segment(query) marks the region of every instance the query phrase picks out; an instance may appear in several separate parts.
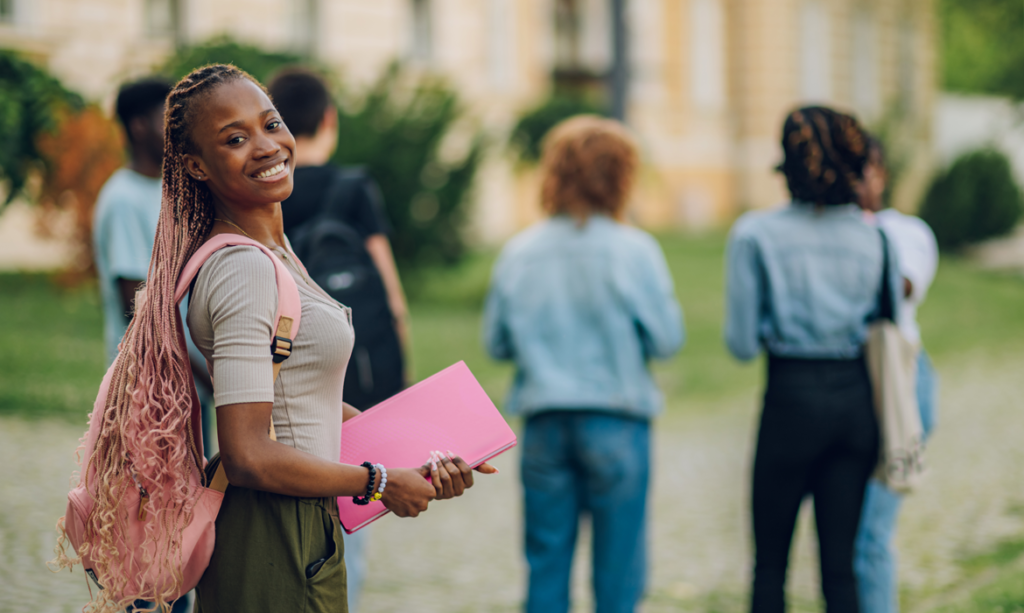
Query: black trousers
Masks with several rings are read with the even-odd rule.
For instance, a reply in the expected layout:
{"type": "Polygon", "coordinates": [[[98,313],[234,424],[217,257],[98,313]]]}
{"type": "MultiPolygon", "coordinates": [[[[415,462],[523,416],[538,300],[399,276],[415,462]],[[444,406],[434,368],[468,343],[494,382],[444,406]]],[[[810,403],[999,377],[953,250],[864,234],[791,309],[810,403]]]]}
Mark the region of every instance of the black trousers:
{"type": "Polygon", "coordinates": [[[864,360],[806,360],[771,357],[768,364],[768,378],[754,464],[752,505],[755,548],[755,563],[751,610],[755,613],[783,613],[786,609],[784,590],[791,542],[801,503],[806,495],[813,496],[820,555],[822,587],[828,613],[857,613],[859,609],[853,568],[854,548],[866,484],[877,461],[879,437],[871,387],[864,360]]]}

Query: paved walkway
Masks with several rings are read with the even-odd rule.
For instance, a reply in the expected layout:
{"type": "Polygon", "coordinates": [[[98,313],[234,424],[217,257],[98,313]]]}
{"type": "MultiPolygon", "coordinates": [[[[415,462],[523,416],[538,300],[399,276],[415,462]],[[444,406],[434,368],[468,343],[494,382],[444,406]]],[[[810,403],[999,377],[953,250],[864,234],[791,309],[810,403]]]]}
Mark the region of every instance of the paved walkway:
{"type": "MultiPolygon", "coordinates": [[[[923,489],[906,500],[899,536],[901,581],[910,604],[958,580],[958,559],[987,550],[1005,537],[1024,534],[1024,445],[1024,420],[1022,414],[1024,355],[998,361],[981,353],[939,365],[943,381],[939,428],[929,451],[932,474],[923,489]]],[[[747,512],[750,457],[757,409],[755,398],[686,408],[660,421],[657,430],[651,593],[642,611],[744,611],[750,552],[747,512]]],[[[418,520],[383,519],[372,527],[371,571],[362,611],[379,613],[488,612],[518,611],[523,593],[520,508],[516,453],[497,459],[501,475],[484,479],[462,500],[437,504],[418,520]]],[[[52,557],[54,519],[63,512],[67,478],[73,467],[71,456],[81,429],[60,423],[0,419],[0,465],[6,468],[0,487],[0,613],[77,612],[88,597],[82,573],[52,575],[43,564],[52,557]]],[[[791,586],[796,611],[819,611],[813,526],[805,512],[798,535],[791,586]]],[[[588,594],[588,567],[576,564],[576,611],[592,610],[588,594]]],[[[579,549],[584,553],[589,545],[583,538],[579,549]]]]}

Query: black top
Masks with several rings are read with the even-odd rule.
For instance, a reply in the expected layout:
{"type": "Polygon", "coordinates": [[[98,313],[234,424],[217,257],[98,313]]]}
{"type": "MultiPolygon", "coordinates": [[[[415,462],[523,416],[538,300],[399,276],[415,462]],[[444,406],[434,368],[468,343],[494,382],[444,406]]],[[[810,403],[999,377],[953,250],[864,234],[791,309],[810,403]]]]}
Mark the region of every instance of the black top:
{"type": "MultiPolygon", "coordinates": [[[[307,166],[296,168],[293,176],[294,186],[292,195],[282,203],[283,224],[285,234],[318,214],[321,210],[326,193],[334,174],[342,170],[332,164],[323,166],[307,166]]],[[[350,203],[340,203],[337,209],[340,213],[340,220],[358,232],[364,239],[375,234],[388,234],[391,229],[387,219],[380,190],[376,183],[364,173],[360,188],[354,191],[355,196],[350,203]]]]}

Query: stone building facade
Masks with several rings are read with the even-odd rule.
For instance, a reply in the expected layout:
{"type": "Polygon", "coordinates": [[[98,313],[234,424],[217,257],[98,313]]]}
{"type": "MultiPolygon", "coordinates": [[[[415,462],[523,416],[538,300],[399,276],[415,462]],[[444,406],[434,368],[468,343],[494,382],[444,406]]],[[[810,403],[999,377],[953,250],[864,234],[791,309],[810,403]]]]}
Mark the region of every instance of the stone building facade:
{"type": "MultiPolygon", "coordinates": [[[[643,146],[646,164],[634,211],[637,222],[650,227],[698,227],[724,223],[746,208],[771,206],[785,198],[782,180],[771,170],[779,161],[778,135],[785,112],[804,102],[821,102],[854,111],[871,126],[887,122],[901,137],[910,161],[896,201],[911,208],[928,177],[932,110],[936,86],[936,34],[934,0],[626,0],[630,78],[628,119],[643,146]]],[[[507,133],[521,112],[546,98],[554,80],[581,74],[597,82],[611,68],[611,0],[169,0],[0,0],[0,47],[16,48],[47,66],[71,87],[108,105],[120,80],[144,73],[181,43],[199,42],[222,33],[269,48],[302,51],[339,70],[349,82],[369,82],[392,59],[403,58],[423,70],[446,74],[456,85],[483,126],[497,134],[507,133]]],[[[498,240],[536,218],[535,176],[496,150],[481,173],[473,210],[477,235],[484,241],[498,240]]]]}

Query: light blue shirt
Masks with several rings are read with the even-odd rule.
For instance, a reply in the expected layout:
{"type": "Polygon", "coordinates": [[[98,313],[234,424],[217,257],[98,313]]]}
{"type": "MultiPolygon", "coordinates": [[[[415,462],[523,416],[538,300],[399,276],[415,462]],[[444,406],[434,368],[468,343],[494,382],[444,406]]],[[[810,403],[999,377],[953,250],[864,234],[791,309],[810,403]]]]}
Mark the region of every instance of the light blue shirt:
{"type": "Polygon", "coordinates": [[[514,360],[517,372],[505,407],[512,414],[529,414],[552,409],[608,410],[644,418],[654,417],[662,408],[662,397],[647,366],[648,359],[671,357],[685,342],[682,315],[662,249],[650,235],[602,216],[592,216],[582,226],[574,219],[559,216],[540,223],[514,237],[503,250],[495,266],[485,308],[483,336],[486,349],[494,358],[514,360]]]}
{"type": "MultiPolygon", "coordinates": [[[[119,344],[126,332],[128,323],[117,279],[143,280],[147,278],[161,206],[162,194],[162,180],[144,176],[130,169],[122,168],[114,173],[100,191],[94,216],[93,235],[93,246],[103,307],[105,345],[109,364],[116,359],[119,344]]],[[[202,363],[202,356],[195,347],[186,328],[185,335],[190,354],[202,363]]],[[[183,299],[182,318],[184,323],[186,301],[183,299]]]]}
{"type": "Polygon", "coordinates": [[[127,168],[123,168],[116,171],[101,189],[98,197],[93,226],[93,245],[103,306],[105,341],[108,363],[112,363],[117,354],[117,346],[123,337],[128,324],[118,285],[118,279],[146,280],[161,204],[161,180],[147,177],[127,168]]]}
{"type": "MultiPolygon", "coordinates": [[[[782,209],[747,213],[736,222],[729,236],[727,259],[727,306],[725,340],[733,355],[742,360],[754,359],[764,348],[769,354],[785,357],[816,359],[850,359],[862,355],[868,324],[877,316],[883,272],[882,240],[878,228],[865,221],[863,212],[855,205],[815,207],[804,203],[794,203],[782,209]]],[[[894,303],[893,310],[898,321],[902,293],[897,254],[890,244],[888,275],[894,303]]]]}

